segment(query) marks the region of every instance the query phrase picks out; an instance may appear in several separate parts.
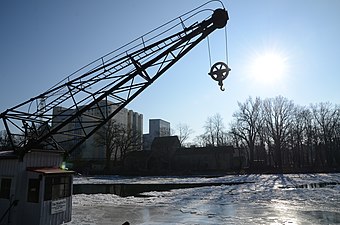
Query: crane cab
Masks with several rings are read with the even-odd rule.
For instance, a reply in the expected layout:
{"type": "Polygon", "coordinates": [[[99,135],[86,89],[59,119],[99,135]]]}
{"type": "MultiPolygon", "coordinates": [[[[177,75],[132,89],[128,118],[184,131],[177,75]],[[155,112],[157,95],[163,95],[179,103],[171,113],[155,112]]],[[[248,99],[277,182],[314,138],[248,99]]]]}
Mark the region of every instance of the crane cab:
{"type": "Polygon", "coordinates": [[[26,154],[22,160],[12,151],[0,151],[0,225],[7,224],[43,225],[47,224],[52,225],[57,225],[71,221],[72,205],[72,194],[73,172],[60,168],[63,161],[63,152],[59,151],[41,150],[32,150],[26,154]]]}

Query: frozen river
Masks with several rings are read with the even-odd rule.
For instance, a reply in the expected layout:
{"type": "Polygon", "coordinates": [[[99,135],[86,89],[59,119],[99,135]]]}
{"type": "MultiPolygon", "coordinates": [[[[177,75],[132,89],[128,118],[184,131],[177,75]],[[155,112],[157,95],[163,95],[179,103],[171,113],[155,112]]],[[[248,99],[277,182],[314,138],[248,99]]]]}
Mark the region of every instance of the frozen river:
{"type": "Polygon", "coordinates": [[[136,196],[121,197],[114,194],[78,194],[73,196],[73,210],[72,221],[67,225],[74,224],[88,225],[101,224],[106,225],[123,224],[126,220],[133,224],[267,224],[340,224],[340,174],[305,174],[283,175],[251,175],[229,176],[209,178],[199,177],[142,177],[130,178],[114,176],[110,177],[75,177],[75,184],[147,184],[151,185],[164,184],[183,184],[204,183],[208,186],[191,188],[175,189],[164,191],[150,191],[136,196]],[[240,183],[235,185],[225,185],[221,183],[240,183]],[[208,184],[220,183],[223,185],[209,186],[208,184]]]}

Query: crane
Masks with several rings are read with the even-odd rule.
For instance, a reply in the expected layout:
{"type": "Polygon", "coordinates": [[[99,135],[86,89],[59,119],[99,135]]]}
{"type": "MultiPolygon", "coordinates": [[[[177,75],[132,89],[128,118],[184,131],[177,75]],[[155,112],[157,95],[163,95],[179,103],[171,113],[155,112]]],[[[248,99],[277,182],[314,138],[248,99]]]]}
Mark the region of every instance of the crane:
{"type": "MultiPolygon", "coordinates": [[[[225,27],[229,18],[227,11],[224,7],[215,9],[202,9],[207,3],[175,19],[120,48],[103,56],[80,69],[46,91],[1,113],[0,117],[8,136],[11,148],[22,157],[32,149],[49,149],[62,150],[69,154],[77,148],[135,98],[198,44],[214,31],[225,27]],[[200,22],[195,22],[186,27],[186,23],[200,13],[208,11],[210,15],[200,22]],[[94,115],[87,113],[94,108],[99,108],[100,115],[94,115]],[[116,109],[110,112],[105,108],[115,104],[116,109]]],[[[222,90],[222,80],[225,79],[230,70],[224,63],[220,65],[215,65],[209,73],[214,80],[218,81],[222,90]]]]}

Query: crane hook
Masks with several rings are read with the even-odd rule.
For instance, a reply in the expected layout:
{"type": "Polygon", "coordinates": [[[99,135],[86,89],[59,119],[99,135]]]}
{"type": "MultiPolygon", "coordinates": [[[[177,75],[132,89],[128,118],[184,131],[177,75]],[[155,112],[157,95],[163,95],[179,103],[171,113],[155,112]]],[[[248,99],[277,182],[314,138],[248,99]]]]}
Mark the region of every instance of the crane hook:
{"type": "Polygon", "coordinates": [[[226,89],[224,88],[223,87],[223,80],[227,78],[228,75],[231,70],[226,63],[222,62],[216,62],[211,68],[209,73],[208,73],[212,78],[213,80],[218,81],[218,85],[220,86],[220,90],[223,91],[226,89]]]}

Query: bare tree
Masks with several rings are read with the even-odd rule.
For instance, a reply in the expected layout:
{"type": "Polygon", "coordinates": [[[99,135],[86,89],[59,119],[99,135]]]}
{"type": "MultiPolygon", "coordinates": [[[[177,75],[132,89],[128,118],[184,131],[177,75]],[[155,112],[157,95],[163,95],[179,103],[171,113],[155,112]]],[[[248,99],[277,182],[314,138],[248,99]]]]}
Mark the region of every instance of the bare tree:
{"type": "Polygon", "coordinates": [[[204,128],[205,128],[205,132],[202,138],[202,139],[206,141],[205,145],[216,146],[221,146],[226,145],[226,141],[227,137],[225,130],[225,126],[224,125],[223,120],[220,114],[216,114],[213,116],[208,118],[206,121],[204,128]]]}
{"type": "Polygon", "coordinates": [[[186,141],[189,139],[190,135],[194,132],[188,125],[184,123],[181,123],[177,125],[177,129],[176,129],[178,133],[178,135],[177,135],[179,139],[181,146],[184,146],[186,141]]]}
{"type": "MultiPolygon", "coordinates": [[[[258,97],[254,102],[250,96],[245,103],[239,103],[239,108],[233,115],[234,119],[231,124],[229,132],[233,140],[234,146],[243,145],[247,147],[247,153],[250,163],[250,167],[253,160],[260,159],[265,161],[267,165],[272,166],[274,161],[276,167],[281,169],[285,166],[292,166],[300,168],[307,165],[322,166],[327,165],[330,169],[340,165],[340,106],[329,103],[321,103],[313,105],[309,108],[296,105],[291,101],[281,96],[273,98],[269,98],[262,101],[258,97]]],[[[205,140],[214,140],[206,132],[205,140]]],[[[206,126],[211,129],[214,126],[206,126]]]]}
{"type": "Polygon", "coordinates": [[[119,147],[120,155],[120,160],[124,163],[125,158],[128,152],[133,151],[137,151],[141,150],[142,142],[142,133],[125,126],[123,126],[121,138],[120,140],[121,140],[119,147]]]}
{"type": "Polygon", "coordinates": [[[291,121],[292,116],[294,108],[293,102],[281,96],[277,96],[277,97],[269,99],[264,100],[263,109],[265,124],[268,129],[269,135],[273,141],[274,147],[274,159],[275,163],[278,168],[282,169],[283,161],[283,153],[284,147],[287,142],[287,138],[290,131],[291,121]]]}
{"type": "Polygon", "coordinates": [[[7,149],[10,145],[11,147],[10,142],[7,132],[5,130],[1,130],[3,131],[0,131],[0,150],[7,150],[7,149]]]}
{"type": "Polygon", "coordinates": [[[303,116],[303,120],[305,124],[305,147],[307,152],[306,153],[306,159],[308,163],[309,164],[315,163],[314,162],[315,156],[314,152],[315,147],[317,144],[317,135],[315,122],[314,122],[312,113],[309,107],[304,111],[303,116]]]}
{"type": "Polygon", "coordinates": [[[194,139],[195,146],[199,147],[203,147],[207,146],[208,140],[207,142],[207,137],[203,134],[196,136],[194,139]]]}
{"type": "Polygon", "coordinates": [[[95,145],[99,147],[104,147],[105,149],[106,168],[110,170],[112,162],[116,163],[119,161],[123,161],[127,153],[134,150],[140,150],[142,143],[141,138],[141,134],[126,126],[124,124],[118,123],[114,120],[110,120],[96,133],[95,137],[95,145]]]}
{"type": "Polygon", "coordinates": [[[321,164],[323,164],[324,160],[320,151],[324,151],[326,154],[326,159],[328,166],[332,166],[335,159],[335,154],[334,156],[335,149],[332,148],[332,143],[336,133],[335,129],[339,123],[340,119],[340,112],[338,107],[333,107],[332,103],[326,102],[327,103],[322,103],[311,105],[313,116],[318,126],[319,135],[321,143],[319,150],[318,155],[320,158],[321,164]]]}
{"type": "Polygon", "coordinates": [[[249,150],[249,161],[250,167],[252,167],[254,160],[255,144],[259,129],[262,120],[261,113],[261,100],[258,96],[254,101],[250,96],[243,105],[242,103],[238,102],[239,110],[233,114],[235,121],[233,124],[232,133],[242,139],[246,144],[249,150]]]}
{"type": "Polygon", "coordinates": [[[301,167],[305,160],[304,148],[304,141],[307,140],[307,136],[308,120],[310,111],[304,107],[303,107],[296,105],[292,113],[291,131],[289,132],[290,152],[288,160],[290,161],[288,162],[295,165],[293,166],[301,167]]]}
{"type": "MultiPolygon", "coordinates": [[[[335,155],[335,159],[337,163],[338,166],[340,166],[340,119],[339,119],[336,124],[335,127],[334,138],[333,142],[335,155]]],[[[340,113],[340,105],[336,105],[335,108],[335,109],[339,115],[340,113]]]]}
{"type": "Polygon", "coordinates": [[[118,147],[120,143],[119,137],[121,134],[121,126],[114,120],[109,120],[108,122],[97,131],[94,137],[95,142],[94,143],[95,146],[99,147],[103,147],[105,151],[105,157],[106,161],[105,165],[106,169],[111,170],[111,162],[113,154],[114,156],[114,162],[118,161],[117,160],[117,157],[118,147]]]}

